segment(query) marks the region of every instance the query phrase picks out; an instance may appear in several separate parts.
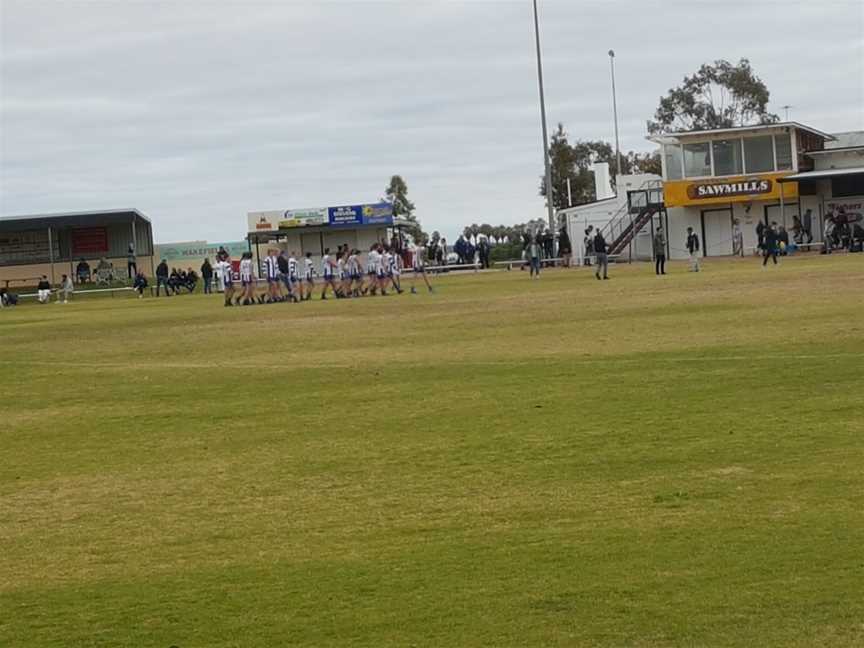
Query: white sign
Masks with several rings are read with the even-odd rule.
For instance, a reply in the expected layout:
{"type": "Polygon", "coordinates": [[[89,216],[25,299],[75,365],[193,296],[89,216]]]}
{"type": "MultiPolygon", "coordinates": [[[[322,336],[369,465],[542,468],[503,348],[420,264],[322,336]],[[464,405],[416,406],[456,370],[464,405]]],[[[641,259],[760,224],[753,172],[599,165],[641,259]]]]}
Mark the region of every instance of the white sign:
{"type": "Polygon", "coordinates": [[[279,221],[282,219],[284,212],[280,210],[275,211],[270,211],[250,212],[247,214],[248,222],[248,231],[251,233],[258,232],[277,231],[279,228],[279,221]]]}

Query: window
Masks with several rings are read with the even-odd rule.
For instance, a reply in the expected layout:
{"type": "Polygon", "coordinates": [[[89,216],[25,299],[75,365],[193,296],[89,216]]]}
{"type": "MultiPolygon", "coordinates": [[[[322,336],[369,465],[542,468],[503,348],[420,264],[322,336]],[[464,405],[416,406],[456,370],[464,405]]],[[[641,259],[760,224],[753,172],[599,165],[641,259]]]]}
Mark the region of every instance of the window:
{"type": "Polygon", "coordinates": [[[745,169],[748,174],[752,173],[769,172],[774,170],[773,139],[771,135],[748,138],[743,139],[744,145],[745,169]]]}
{"type": "Polygon", "coordinates": [[[864,195],[864,177],[860,174],[850,174],[843,176],[839,176],[831,179],[832,193],[832,197],[850,197],[864,195]]]}
{"type": "Polygon", "coordinates": [[[690,177],[711,176],[710,150],[708,141],[703,143],[687,144],[683,145],[685,177],[690,177]]]}
{"type": "Polygon", "coordinates": [[[666,145],[664,149],[666,173],[667,180],[678,180],[682,178],[682,164],[681,147],[678,145],[666,145]]]}
{"type": "Polygon", "coordinates": [[[714,163],[714,174],[719,176],[743,174],[742,156],[742,147],[740,139],[732,139],[730,140],[717,140],[712,143],[714,163]]]}
{"type": "Polygon", "coordinates": [[[792,159],[791,142],[790,137],[787,133],[782,135],[775,135],[775,145],[777,170],[790,170],[793,168],[792,159]]]}

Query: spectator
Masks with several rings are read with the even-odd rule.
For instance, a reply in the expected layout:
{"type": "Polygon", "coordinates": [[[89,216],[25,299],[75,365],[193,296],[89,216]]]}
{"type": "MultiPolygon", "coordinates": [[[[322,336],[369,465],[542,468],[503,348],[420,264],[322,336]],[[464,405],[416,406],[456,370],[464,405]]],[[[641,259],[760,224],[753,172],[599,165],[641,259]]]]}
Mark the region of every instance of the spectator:
{"type": "Polygon", "coordinates": [[[599,281],[601,278],[601,269],[602,271],[602,280],[608,280],[608,267],[607,244],[600,230],[597,229],[593,239],[593,253],[597,262],[597,268],[595,272],[595,276],[599,281]]]}
{"type": "Polygon", "coordinates": [[[488,269],[490,266],[490,246],[488,238],[484,235],[480,235],[478,242],[477,249],[481,268],[488,269]]]}
{"type": "Polygon", "coordinates": [[[742,232],[739,219],[734,219],[733,224],[732,243],[733,241],[733,255],[739,256],[743,256],[743,232],[742,232]]]}
{"type": "Polygon", "coordinates": [[[766,227],[764,222],[760,220],[757,225],[755,230],[757,235],[757,250],[764,250],[765,238],[765,233],[766,227]]]}
{"type": "Polygon", "coordinates": [[[700,270],[699,254],[700,246],[698,235],[694,232],[692,227],[688,227],[687,230],[686,248],[689,254],[690,268],[690,272],[699,272],[700,270]]]}
{"type": "MultiPolygon", "coordinates": [[[[148,282],[146,278],[143,273],[139,271],[136,274],[133,284],[133,289],[139,293],[139,299],[143,298],[144,290],[148,287],[148,282]]],[[[166,289],[166,295],[167,293],[167,287],[166,289]]]]}
{"type": "Polygon", "coordinates": [[[788,254],[789,240],[789,236],[787,231],[784,226],[780,226],[778,233],[778,245],[779,251],[782,256],[786,256],[788,254]]]}
{"type": "Polygon", "coordinates": [[[569,268],[571,266],[572,252],[572,246],[567,231],[566,226],[562,226],[559,231],[558,241],[559,243],[559,255],[562,257],[564,266],[569,268]]]}
{"type": "Polygon", "coordinates": [[[584,265],[590,267],[594,249],[593,244],[593,225],[592,225],[585,229],[585,236],[583,240],[584,250],[584,265]]]}
{"type": "Polygon", "coordinates": [[[763,262],[762,266],[766,267],[769,257],[772,258],[774,265],[778,263],[777,259],[779,240],[779,234],[776,222],[772,222],[771,226],[765,230],[764,251],[763,262]]]}
{"type": "Polygon", "coordinates": [[[187,289],[190,293],[194,293],[197,285],[198,279],[198,275],[190,266],[184,274],[184,284],[187,289]]]}
{"type": "Polygon", "coordinates": [[[546,259],[554,259],[554,237],[550,230],[546,228],[543,233],[542,240],[543,252],[546,259]]]}
{"type": "Polygon", "coordinates": [[[442,237],[440,240],[440,247],[438,251],[438,264],[441,266],[447,266],[447,246],[446,239],[442,237]]]}
{"type": "Polygon", "coordinates": [[[801,225],[802,234],[801,240],[803,243],[803,239],[806,235],[807,239],[807,244],[812,243],[813,238],[812,235],[812,209],[806,209],[803,217],[803,221],[801,225]]]}
{"type": "Polygon", "coordinates": [[[212,279],[214,270],[210,263],[209,258],[206,257],[200,268],[203,285],[203,290],[204,294],[211,294],[212,290],[212,279]]]}
{"type": "Polygon", "coordinates": [[[164,287],[166,297],[170,295],[169,280],[169,270],[166,262],[163,258],[155,270],[156,278],[156,296],[158,297],[160,293],[160,288],[164,287]]]}
{"type": "Polygon", "coordinates": [[[655,258],[655,275],[665,275],[666,249],[666,238],[662,226],[658,226],[653,238],[653,246],[655,258]]]}
{"type": "Polygon", "coordinates": [[[43,275],[37,286],[37,298],[39,302],[43,304],[48,303],[50,299],[51,287],[46,275],[43,275]]]}
{"type": "Polygon", "coordinates": [[[76,274],[79,285],[90,281],[91,271],[90,266],[84,258],[81,258],[76,268],[76,274]]]}
{"type": "Polygon", "coordinates": [[[18,301],[18,297],[15,293],[10,293],[6,287],[0,287],[0,307],[9,307],[17,305],[18,301]]]}
{"type": "Polygon", "coordinates": [[[541,249],[540,236],[538,233],[531,241],[528,247],[527,254],[530,264],[530,277],[534,279],[539,279],[540,271],[541,249]]]}
{"type": "Polygon", "coordinates": [[[71,278],[64,274],[63,274],[61,279],[60,286],[57,292],[57,302],[67,304],[70,297],[74,291],[74,286],[71,278]],[[61,302],[61,294],[63,298],[61,302]]]}
{"type": "Polygon", "coordinates": [[[128,277],[131,281],[137,273],[137,267],[136,256],[133,245],[131,243],[128,247],[127,256],[127,271],[128,277]]]}

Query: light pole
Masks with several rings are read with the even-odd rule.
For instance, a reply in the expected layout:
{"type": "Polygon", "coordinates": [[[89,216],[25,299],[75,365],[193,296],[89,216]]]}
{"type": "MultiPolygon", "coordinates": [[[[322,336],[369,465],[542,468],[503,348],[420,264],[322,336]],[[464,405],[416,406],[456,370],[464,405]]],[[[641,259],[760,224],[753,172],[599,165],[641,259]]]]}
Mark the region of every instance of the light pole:
{"type": "Polygon", "coordinates": [[[545,174],[546,198],[548,213],[549,226],[551,230],[555,229],[552,187],[551,176],[551,168],[549,154],[545,105],[542,70],[541,57],[537,0],[533,0],[534,19],[537,61],[542,131],[545,174]]]}
{"type": "MultiPolygon", "coordinates": [[[[614,59],[615,55],[614,50],[611,49],[607,52],[610,58],[611,80],[612,86],[613,112],[615,139],[615,148],[617,168],[617,176],[620,177],[622,173],[622,166],[620,153],[618,128],[617,105],[615,82],[615,74],[614,59]]],[[[616,194],[617,192],[617,177],[616,179],[616,194]]]]}

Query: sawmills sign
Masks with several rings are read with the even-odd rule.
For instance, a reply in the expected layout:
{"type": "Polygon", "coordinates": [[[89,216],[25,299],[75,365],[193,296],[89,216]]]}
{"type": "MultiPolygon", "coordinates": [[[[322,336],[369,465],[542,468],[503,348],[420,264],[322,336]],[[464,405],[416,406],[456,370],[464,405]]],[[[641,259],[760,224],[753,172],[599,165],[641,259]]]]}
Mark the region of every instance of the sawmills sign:
{"type": "Polygon", "coordinates": [[[738,196],[767,194],[772,192],[772,180],[761,178],[747,179],[723,182],[697,183],[690,184],[687,188],[687,198],[698,200],[738,196]]]}

